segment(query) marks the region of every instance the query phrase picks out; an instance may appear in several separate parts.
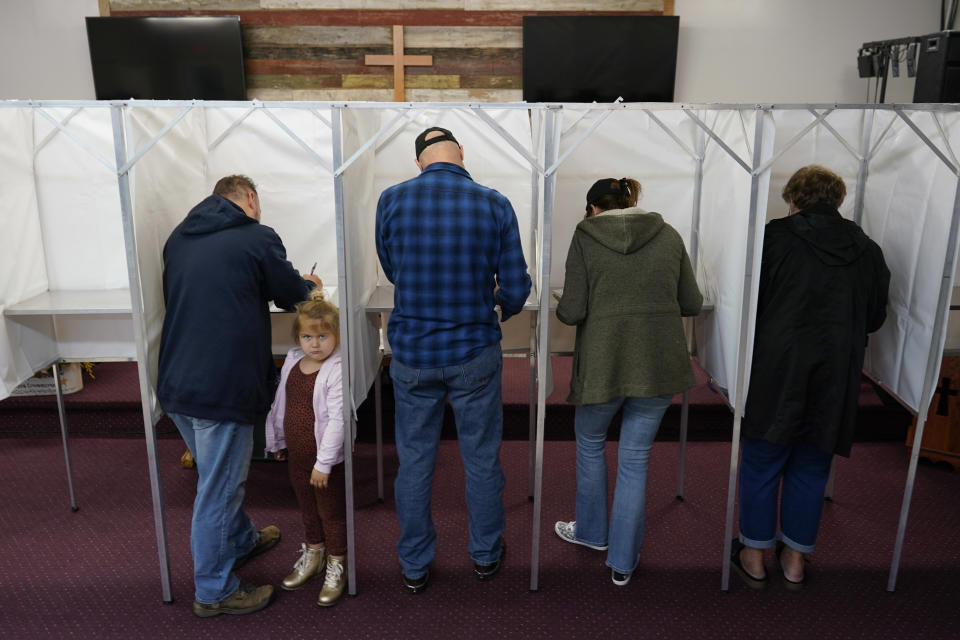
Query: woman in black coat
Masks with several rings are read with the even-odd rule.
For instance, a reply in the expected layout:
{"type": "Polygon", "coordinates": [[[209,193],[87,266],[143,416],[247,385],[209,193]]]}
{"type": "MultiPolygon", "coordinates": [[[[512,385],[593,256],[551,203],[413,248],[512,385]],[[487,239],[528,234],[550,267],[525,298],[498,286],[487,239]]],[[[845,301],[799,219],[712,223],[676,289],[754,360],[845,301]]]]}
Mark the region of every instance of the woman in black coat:
{"type": "Polygon", "coordinates": [[[734,541],[731,566],[752,588],[763,588],[767,581],[763,560],[764,550],[775,546],[786,587],[799,590],[804,584],[804,555],[813,552],[832,455],[850,456],[867,334],[877,330],[885,320],[889,275],[881,250],[854,222],[842,218],[837,210],[847,193],[842,179],[827,168],[813,164],[795,172],[781,194],[790,207],[789,216],[768,222],[765,231],[751,378],[742,423],[740,483],[740,538],[734,541]],[[780,493],[780,530],[777,534],[777,500],[780,493]]]}

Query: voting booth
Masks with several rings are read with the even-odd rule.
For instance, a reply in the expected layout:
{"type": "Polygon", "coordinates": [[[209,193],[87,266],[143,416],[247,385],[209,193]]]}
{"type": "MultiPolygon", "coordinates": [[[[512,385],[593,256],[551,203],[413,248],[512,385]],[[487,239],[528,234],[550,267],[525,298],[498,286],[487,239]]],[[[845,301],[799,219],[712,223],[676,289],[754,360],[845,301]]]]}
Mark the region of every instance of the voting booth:
{"type": "MultiPolygon", "coordinates": [[[[505,324],[504,347],[533,357],[531,485],[534,498],[530,589],[538,589],[545,400],[551,389],[549,354],[571,350],[574,334],[552,317],[551,292],[563,285],[563,263],[576,224],[583,216],[586,189],[599,177],[635,177],[644,187],[639,207],[660,212],[685,240],[707,308],[690,326],[690,346],[735,413],[724,540],[731,540],[742,407],[748,384],[764,223],[787,212],[779,192],[794,170],[809,163],[825,164],[845,178],[848,194],[840,213],[858,222],[882,248],[892,276],[887,322],[871,338],[864,370],[918,416],[918,431],[910,462],[888,590],[894,589],[923,426],[945,343],[956,260],[960,124],[952,105],[831,105],[521,104],[307,103],[126,101],[122,102],[0,102],[0,128],[6,142],[0,150],[0,183],[7,198],[1,240],[0,398],[44,366],[75,360],[130,359],[138,362],[164,600],[171,601],[160,477],[157,469],[154,425],[162,413],[155,396],[157,360],[164,309],[161,286],[163,244],[172,229],[223,175],[244,173],[257,182],[265,223],[278,231],[297,270],[315,269],[340,310],[345,402],[350,593],[356,593],[351,449],[355,432],[355,410],[375,381],[385,351],[380,329],[391,307],[390,287],[379,268],[374,242],[375,206],[383,188],[414,176],[413,138],[433,124],[451,129],[464,147],[466,167],[476,181],[500,190],[513,203],[534,288],[523,317],[505,324]]],[[[290,347],[289,314],[274,313],[274,351],[280,356],[290,347]]],[[[727,588],[728,568],[724,562],[722,588],[727,588]]],[[[683,454],[678,473],[682,493],[683,454]]]]}

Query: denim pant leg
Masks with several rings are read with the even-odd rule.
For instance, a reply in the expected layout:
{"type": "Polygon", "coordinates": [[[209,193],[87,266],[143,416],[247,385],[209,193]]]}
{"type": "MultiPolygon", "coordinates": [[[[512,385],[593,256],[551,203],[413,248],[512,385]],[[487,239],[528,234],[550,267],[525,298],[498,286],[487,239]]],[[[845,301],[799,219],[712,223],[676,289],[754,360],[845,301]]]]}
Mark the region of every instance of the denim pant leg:
{"type": "Polygon", "coordinates": [[[776,541],[777,511],[780,483],[791,449],[790,445],[778,445],[759,439],[743,437],[741,441],[739,524],[741,542],[747,546],[761,549],[772,548],[776,541]]]}
{"type": "Polygon", "coordinates": [[[194,562],[195,600],[202,603],[212,604],[224,599],[237,589],[240,580],[231,572],[235,559],[256,544],[258,534],[252,522],[242,509],[245,487],[253,446],[253,425],[205,419],[179,414],[170,414],[195,459],[198,472],[197,494],[194,503],[191,533],[191,550],[194,562]]]}
{"type": "Polygon", "coordinates": [[[802,553],[813,553],[822,511],[825,486],[828,480],[832,456],[811,444],[794,445],[783,475],[780,515],[781,539],[790,547],[802,553]]]}
{"type": "Polygon", "coordinates": [[[645,532],[645,511],[647,475],[650,452],[663,416],[672,399],[672,395],[645,398],[627,398],[624,407],[618,454],[618,470],[609,528],[609,547],[606,565],[621,573],[631,573],[636,567],[645,532]]]}
{"type": "Polygon", "coordinates": [[[414,580],[424,575],[435,554],[436,532],[431,513],[431,491],[445,405],[446,389],[442,382],[440,369],[416,369],[406,366],[394,358],[390,365],[390,374],[393,382],[395,402],[395,439],[399,466],[395,482],[395,495],[396,509],[401,531],[397,546],[399,562],[405,575],[414,580]]]}
{"type": "Polygon", "coordinates": [[[578,540],[592,545],[603,546],[608,544],[608,515],[606,448],[606,439],[609,423],[623,402],[623,397],[603,403],[578,405],[575,410],[575,433],[577,445],[576,464],[576,527],[575,534],[578,540]]]}
{"type": "Polygon", "coordinates": [[[505,528],[503,493],[505,481],[499,456],[502,439],[503,412],[501,394],[502,353],[499,343],[488,347],[475,357],[461,366],[444,368],[444,377],[455,416],[460,450],[465,472],[466,500],[469,517],[469,538],[468,553],[476,564],[493,564],[501,555],[499,540],[505,528]]]}

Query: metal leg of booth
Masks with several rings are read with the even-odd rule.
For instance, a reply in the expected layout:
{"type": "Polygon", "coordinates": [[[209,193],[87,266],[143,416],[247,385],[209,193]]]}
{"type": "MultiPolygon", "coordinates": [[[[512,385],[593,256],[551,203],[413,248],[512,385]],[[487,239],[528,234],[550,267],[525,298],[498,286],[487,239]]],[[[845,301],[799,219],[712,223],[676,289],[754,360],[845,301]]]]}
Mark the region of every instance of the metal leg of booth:
{"type": "Polygon", "coordinates": [[[376,455],[378,499],[380,503],[384,503],[384,475],[383,452],[382,415],[382,394],[381,377],[383,370],[382,359],[375,379],[375,412],[376,434],[376,455]]]}
{"type": "Polygon", "coordinates": [[[72,469],[67,422],[60,373],[60,368],[59,363],[54,362],[52,366],[56,392],[57,404],[63,444],[67,479],[71,508],[75,512],[79,510],[75,494],[72,469]]]}
{"type": "Polygon", "coordinates": [[[686,449],[688,430],[689,398],[689,391],[683,391],[682,396],[680,427],[679,440],[677,488],[676,498],[682,502],[684,499],[684,488],[686,449]]]}

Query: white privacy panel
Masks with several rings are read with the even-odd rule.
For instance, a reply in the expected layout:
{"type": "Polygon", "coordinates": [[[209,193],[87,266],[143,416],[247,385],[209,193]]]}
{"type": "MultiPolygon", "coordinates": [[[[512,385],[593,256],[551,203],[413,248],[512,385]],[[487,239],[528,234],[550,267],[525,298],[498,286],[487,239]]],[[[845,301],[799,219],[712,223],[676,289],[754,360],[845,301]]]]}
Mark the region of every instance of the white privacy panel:
{"type": "MultiPolygon", "coordinates": [[[[9,306],[47,290],[47,274],[37,199],[34,184],[33,156],[34,152],[34,111],[29,108],[9,108],[0,108],[0,168],[0,191],[3,195],[4,205],[0,211],[0,311],[6,310],[9,306]]],[[[54,357],[56,348],[49,336],[53,330],[48,318],[39,332],[5,317],[0,329],[0,398],[6,398],[15,387],[54,357]]]]}
{"type": "MultiPolygon", "coordinates": [[[[809,110],[805,109],[785,109],[770,111],[776,127],[774,150],[775,161],[772,167],[766,221],[786,216],[790,206],[782,200],[782,191],[788,180],[797,169],[812,164],[820,164],[826,166],[844,179],[848,195],[839,210],[844,217],[852,220],[860,165],[859,158],[864,120],[864,111],[845,109],[836,110],[820,109],[809,110]],[[818,120],[817,115],[824,115],[818,120]]],[[[891,113],[887,113],[885,120],[895,116],[891,113]]]]}
{"type": "MultiPolygon", "coordinates": [[[[379,369],[380,357],[380,341],[376,316],[368,316],[364,311],[365,304],[377,285],[379,270],[375,244],[375,210],[379,192],[374,188],[375,146],[371,145],[342,173],[346,266],[349,309],[341,308],[341,322],[349,321],[350,359],[350,386],[355,410],[365,399],[379,369]]],[[[343,109],[341,118],[342,132],[343,162],[351,159],[365,143],[376,135],[381,125],[379,111],[343,109]]]]}
{"type": "Polygon", "coordinates": [[[37,193],[50,290],[92,290],[128,288],[128,279],[125,249],[114,159],[114,140],[109,106],[80,108],[50,108],[42,111],[62,125],[66,131],[62,131],[38,113],[35,123],[37,193]]]}
{"type": "MultiPolygon", "coordinates": [[[[871,337],[868,348],[868,371],[915,411],[919,411],[925,371],[932,344],[943,344],[944,335],[934,334],[938,298],[943,278],[957,178],[903,120],[897,120],[871,160],[864,205],[863,230],[880,245],[891,274],[890,294],[886,321],[883,327],[871,337]]],[[[910,118],[927,137],[946,149],[940,132],[941,127],[954,150],[960,142],[960,124],[956,113],[906,112],[910,118]]]]}
{"type": "Polygon", "coordinates": [[[333,178],[329,168],[332,164],[332,137],[329,107],[304,108],[277,108],[255,109],[241,123],[229,128],[249,110],[242,108],[206,108],[208,153],[207,166],[208,194],[219,177],[238,173],[248,175],[257,185],[263,211],[261,222],[277,231],[295,268],[306,274],[316,262],[316,273],[326,284],[335,285],[337,277],[333,178]],[[284,131],[281,124],[311,149],[312,153],[284,131]]]}
{"type": "MultiPolygon", "coordinates": [[[[713,378],[717,386],[727,391],[728,400],[734,408],[737,400],[733,391],[737,375],[738,352],[741,346],[741,317],[748,323],[747,344],[752,344],[752,328],[755,310],[755,300],[749,305],[753,312],[744,317],[744,296],[756,296],[755,290],[745,289],[750,229],[751,174],[726,150],[713,138],[706,141],[701,192],[700,236],[698,262],[698,277],[706,304],[713,304],[713,310],[702,313],[696,322],[699,363],[713,378]]],[[[745,165],[751,167],[754,153],[756,120],[762,113],[755,110],[718,110],[695,113],[745,165]]],[[[749,265],[753,283],[757,282],[762,233],[762,214],[759,214],[753,232],[754,252],[749,265]]],[[[758,177],[757,211],[764,212],[769,186],[769,172],[765,172],[758,177]]],[[[762,158],[770,157],[774,141],[773,125],[765,120],[762,158]]],[[[748,348],[744,364],[748,373],[752,350],[748,348]]]]}

